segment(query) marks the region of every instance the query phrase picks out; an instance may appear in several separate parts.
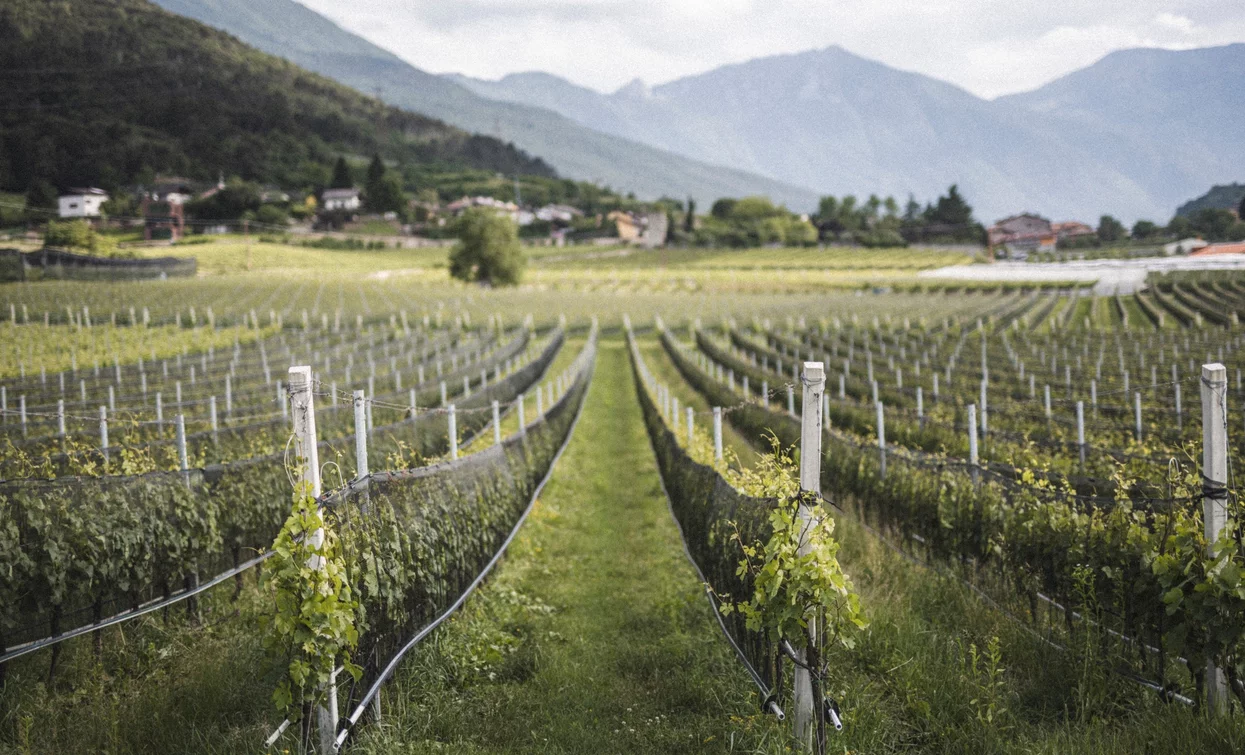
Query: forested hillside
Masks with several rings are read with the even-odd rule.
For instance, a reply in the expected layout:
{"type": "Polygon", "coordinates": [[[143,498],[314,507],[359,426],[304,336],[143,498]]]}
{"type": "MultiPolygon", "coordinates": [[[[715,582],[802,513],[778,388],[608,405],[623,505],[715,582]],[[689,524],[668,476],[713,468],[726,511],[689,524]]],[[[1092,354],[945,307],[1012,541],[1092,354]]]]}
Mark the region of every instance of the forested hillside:
{"type": "Polygon", "coordinates": [[[287,185],[323,185],[336,155],[379,153],[398,163],[480,168],[513,174],[554,175],[548,164],[494,138],[474,135],[427,117],[394,108],[289,63],[246,46],[233,37],[140,0],[5,0],[0,10],[0,188],[22,191],[34,180],[58,185],[140,183],[161,172],[211,179],[219,173],[287,185]]]}

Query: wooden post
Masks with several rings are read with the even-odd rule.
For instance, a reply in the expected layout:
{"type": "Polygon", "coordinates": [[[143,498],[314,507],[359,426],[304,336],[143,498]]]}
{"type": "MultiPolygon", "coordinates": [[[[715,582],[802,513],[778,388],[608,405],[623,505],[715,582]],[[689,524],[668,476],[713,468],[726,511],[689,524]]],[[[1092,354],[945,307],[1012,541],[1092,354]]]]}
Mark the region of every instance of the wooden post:
{"type": "MultiPolygon", "coordinates": [[[[1211,363],[1202,366],[1201,394],[1203,417],[1203,445],[1204,531],[1209,556],[1214,556],[1216,543],[1227,522],[1228,440],[1226,395],[1228,390],[1226,369],[1221,363],[1211,363]]],[[[1223,669],[1208,664],[1204,684],[1207,694],[1207,704],[1212,713],[1221,714],[1228,710],[1231,695],[1227,687],[1227,678],[1223,669]]]]}
{"type": "MultiPolygon", "coordinates": [[[[822,430],[820,406],[825,384],[824,367],[818,362],[804,362],[801,422],[800,481],[801,490],[820,495],[820,471],[822,430]]],[[[797,665],[794,676],[794,730],[796,738],[805,750],[812,751],[817,730],[817,708],[822,702],[815,699],[811,674],[797,665]]],[[[819,518],[819,510],[802,500],[799,511],[803,531],[807,531],[819,518]]],[[[816,617],[809,617],[809,633],[817,645],[818,630],[816,617]]],[[[807,552],[808,545],[804,542],[800,546],[801,556],[807,552]]],[[[801,649],[799,656],[802,663],[807,657],[801,649]]]]}
{"type": "Polygon", "coordinates": [[[366,393],[362,390],[354,390],[353,395],[353,405],[355,440],[357,467],[356,480],[367,476],[369,472],[368,453],[368,438],[366,414],[366,393]]]}

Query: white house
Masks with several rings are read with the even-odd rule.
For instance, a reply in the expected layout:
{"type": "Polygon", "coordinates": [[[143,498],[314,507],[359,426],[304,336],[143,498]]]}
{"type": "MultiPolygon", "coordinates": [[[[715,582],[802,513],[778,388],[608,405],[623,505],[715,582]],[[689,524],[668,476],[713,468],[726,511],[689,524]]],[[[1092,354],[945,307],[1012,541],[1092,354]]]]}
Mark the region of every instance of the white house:
{"type": "Polygon", "coordinates": [[[324,191],[322,197],[324,210],[329,211],[339,210],[352,211],[359,209],[361,205],[360,190],[353,188],[347,189],[328,189],[324,191]]]}
{"type": "Polygon", "coordinates": [[[96,188],[72,188],[65,194],[60,196],[58,202],[58,214],[60,218],[76,218],[99,217],[101,213],[101,205],[108,200],[109,196],[104,190],[96,188]]]}

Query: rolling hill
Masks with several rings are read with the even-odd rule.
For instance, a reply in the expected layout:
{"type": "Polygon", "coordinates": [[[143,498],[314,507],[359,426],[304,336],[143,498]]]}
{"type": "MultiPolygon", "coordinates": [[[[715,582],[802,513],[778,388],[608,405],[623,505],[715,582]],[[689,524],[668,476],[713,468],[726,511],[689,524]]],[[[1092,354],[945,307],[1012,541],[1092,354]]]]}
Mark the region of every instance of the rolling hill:
{"type": "Polygon", "coordinates": [[[403,111],[243,44],[228,35],[140,0],[7,0],[0,8],[0,88],[7,103],[0,110],[0,186],[19,191],[36,179],[62,187],[81,184],[119,185],[149,180],[157,171],[204,178],[225,174],[295,186],[326,182],[331,164],[342,153],[366,155],[376,151],[392,160],[547,176],[555,175],[551,167],[496,139],[474,135],[425,116],[403,111]]]}

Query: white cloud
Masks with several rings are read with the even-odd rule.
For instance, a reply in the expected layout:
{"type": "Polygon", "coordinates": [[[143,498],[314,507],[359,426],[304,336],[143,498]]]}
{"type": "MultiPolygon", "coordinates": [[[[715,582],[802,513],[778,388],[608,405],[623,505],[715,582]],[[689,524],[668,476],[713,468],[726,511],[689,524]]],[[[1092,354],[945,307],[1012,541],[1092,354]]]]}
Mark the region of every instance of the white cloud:
{"type": "Polygon", "coordinates": [[[1154,22],[1156,25],[1180,32],[1184,34],[1192,34],[1196,32],[1192,20],[1186,16],[1163,12],[1154,17],[1154,22]]]}
{"type": "Polygon", "coordinates": [[[611,91],[638,76],[653,84],[765,55],[800,51],[835,44],[893,66],[942,78],[986,97],[1033,88],[1121,48],[1143,46],[1182,48],[1245,41],[1245,4],[1237,0],[1032,0],[1002,3],[991,0],[454,0],[299,0],[426,70],[495,78],[516,71],[543,70],[602,91],[611,91]]]}

